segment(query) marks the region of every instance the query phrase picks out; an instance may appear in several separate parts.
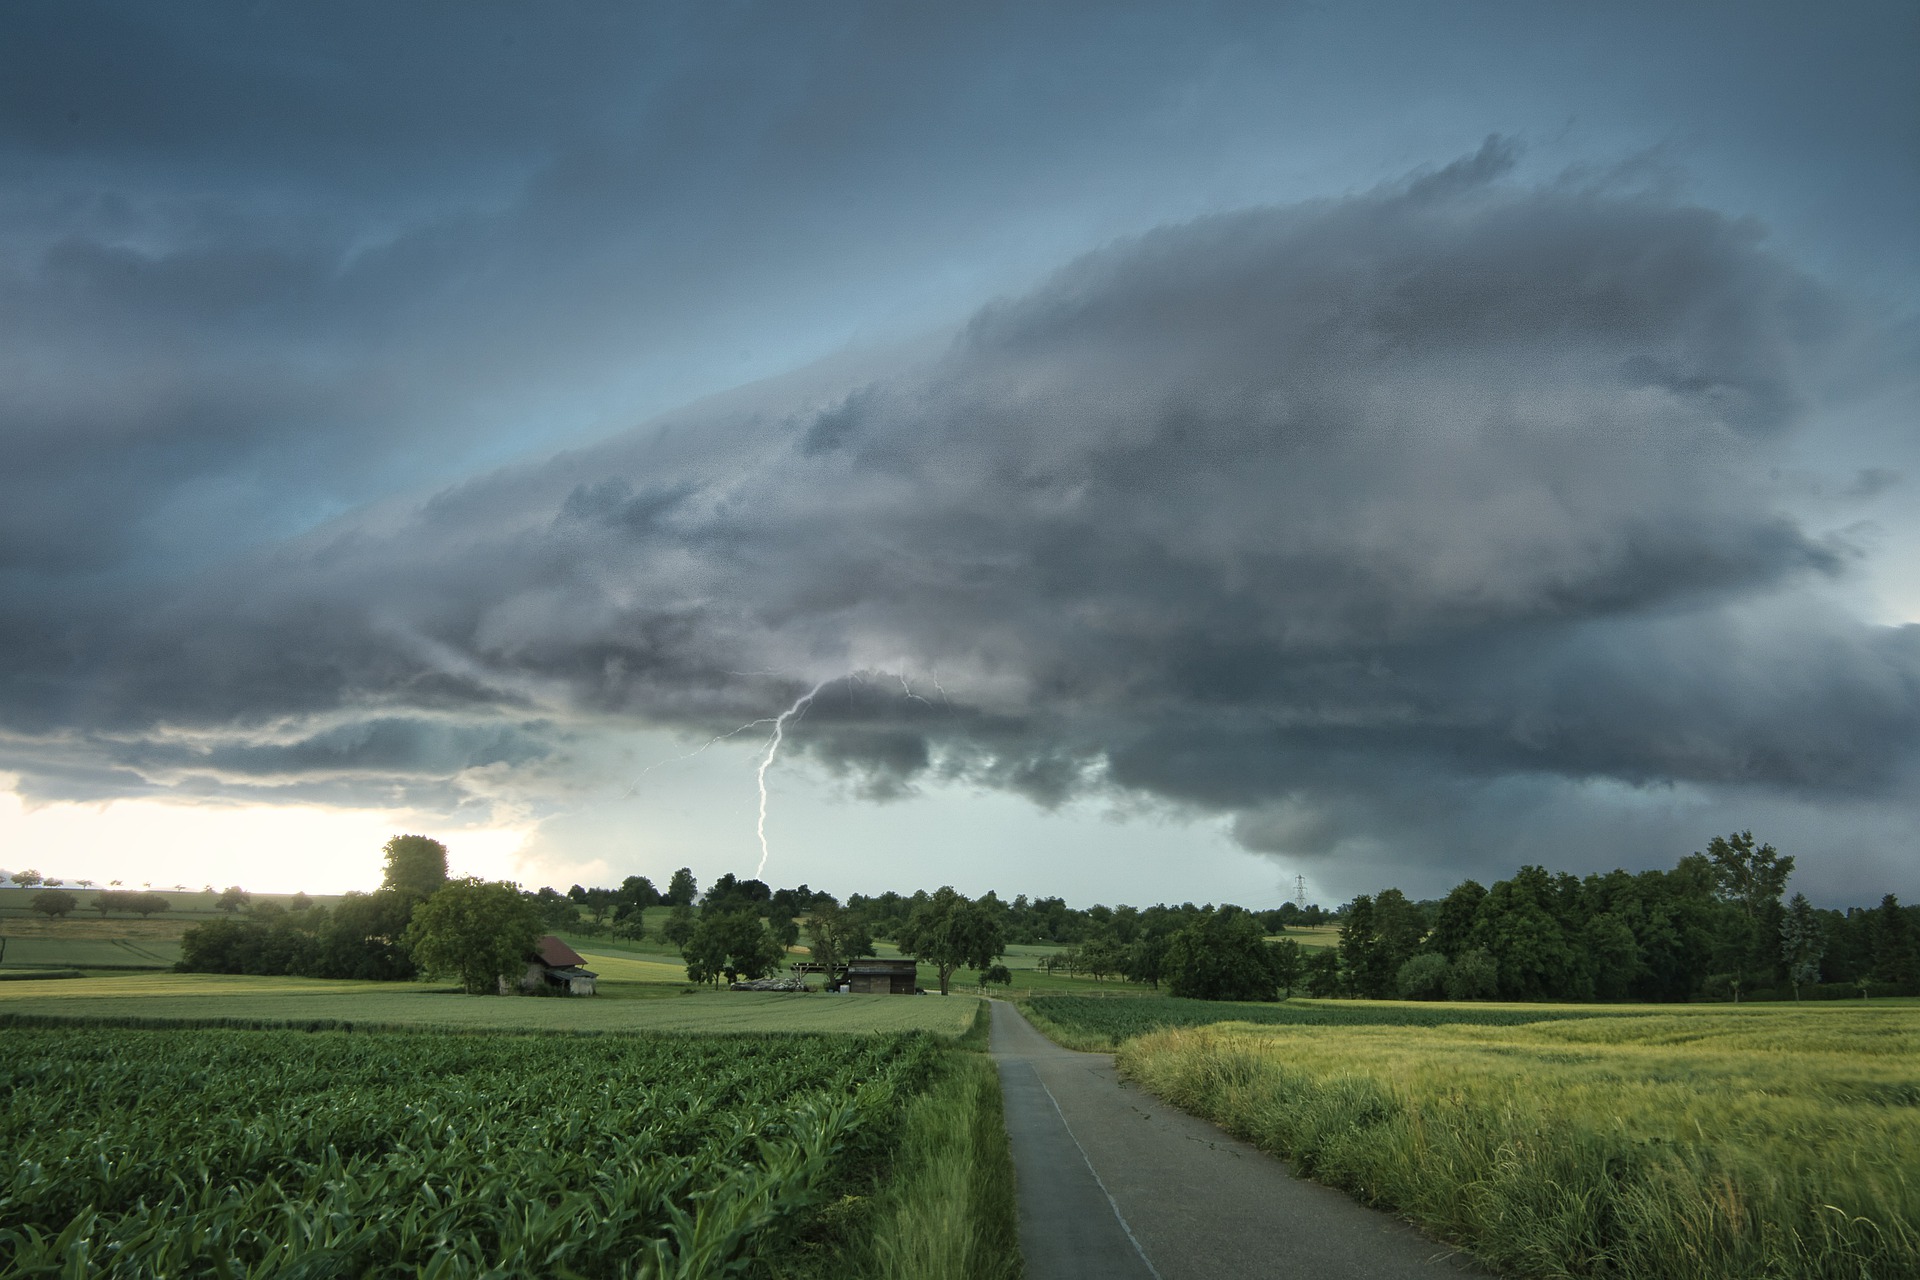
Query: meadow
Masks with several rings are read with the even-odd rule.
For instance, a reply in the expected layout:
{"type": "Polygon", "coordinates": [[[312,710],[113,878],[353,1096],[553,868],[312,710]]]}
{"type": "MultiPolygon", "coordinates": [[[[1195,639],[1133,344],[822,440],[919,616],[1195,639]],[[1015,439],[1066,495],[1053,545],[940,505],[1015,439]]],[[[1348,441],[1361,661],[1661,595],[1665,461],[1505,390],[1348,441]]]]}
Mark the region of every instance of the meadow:
{"type": "Polygon", "coordinates": [[[980,1003],[975,997],[904,997],[733,992],[635,984],[646,998],[619,998],[620,984],[611,984],[608,995],[560,999],[471,996],[427,985],[201,974],[137,973],[60,980],[0,982],[0,1025],[75,1019],[146,1026],[173,1023],[262,1027],[329,1025],[462,1030],[627,1032],[894,1032],[923,1030],[950,1037],[966,1032],[980,1003]]]}
{"type": "Polygon", "coordinates": [[[0,1203],[0,1246],[9,1276],[199,1274],[216,1258],[224,1275],[703,1277],[907,1276],[898,1263],[927,1248],[965,1255],[974,1223],[967,1198],[978,1179],[945,1177],[961,1236],[928,1241],[941,1224],[913,1223],[883,1181],[924,1191],[930,1148],[947,1149],[998,1113],[979,1097],[979,1054],[960,1064],[951,1043],[921,1034],[557,1038],[549,1036],[10,1028],[0,1046],[0,1146],[14,1156],[0,1203]]]}
{"type": "MultiPolygon", "coordinates": [[[[1688,1280],[1731,1277],[1866,1279],[1920,1275],[1920,1006],[1910,1001],[1855,1005],[1646,1008],[1470,1006],[1435,1011],[1450,1021],[1414,1017],[1420,1006],[1349,1004],[1353,1016],[1167,1027],[1123,1040],[1116,1055],[1122,1072],[1151,1091],[1293,1162],[1297,1171],[1404,1214],[1512,1275],[1688,1280]]],[[[1041,1000],[1069,1024],[1096,1025],[1102,1013],[1041,1000]]],[[[1108,1026],[1135,1001],[1086,1001],[1107,1007],[1108,1026]]]]}
{"type": "Polygon", "coordinates": [[[1023,1012],[1051,1038],[1069,1048],[1108,1053],[1130,1038],[1168,1028],[1207,1026],[1229,1021],[1269,1025],[1341,1027],[1371,1025],[1432,1027],[1450,1024],[1510,1025],[1560,1019],[1617,1016],[1617,1010],[1589,1005],[1561,1005],[1365,1001],[1298,999],[1265,1003],[1207,1001],[1141,994],[1129,998],[1044,994],[1023,1002],[1023,1012]]]}

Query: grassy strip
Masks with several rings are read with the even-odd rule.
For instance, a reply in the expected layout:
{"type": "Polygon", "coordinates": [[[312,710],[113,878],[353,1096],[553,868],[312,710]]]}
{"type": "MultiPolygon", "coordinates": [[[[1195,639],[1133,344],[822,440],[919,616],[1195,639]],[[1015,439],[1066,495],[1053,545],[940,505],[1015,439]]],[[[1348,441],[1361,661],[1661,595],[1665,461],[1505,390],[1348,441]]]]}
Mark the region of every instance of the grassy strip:
{"type": "Polygon", "coordinates": [[[1022,1276],[1013,1173],[997,1072],[985,1053],[990,1006],[983,999],[973,1027],[947,1056],[938,1081],[904,1110],[891,1176],[884,1181],[870,1208],[870,1233],[859,1257],[859,1274],[872,1280],[1018,1280],[1022,1276]]]}
{"type": "Polygon", "coordinates": [[[1809,1280],[1920,1274],[1920,1015],[1887,1008],[1841,1020],[1810,1012],[1594,1019],[1507,1027],[1227,1027],[1165,1031],[1127,1042],[1117,1056],[1123,1072],[1162,1097],[1292,1161],[1299,1172],[1404,1213],[1511,1274],[1657,1280],[1718,1280],[1731,1276],[1809,1280]]]}

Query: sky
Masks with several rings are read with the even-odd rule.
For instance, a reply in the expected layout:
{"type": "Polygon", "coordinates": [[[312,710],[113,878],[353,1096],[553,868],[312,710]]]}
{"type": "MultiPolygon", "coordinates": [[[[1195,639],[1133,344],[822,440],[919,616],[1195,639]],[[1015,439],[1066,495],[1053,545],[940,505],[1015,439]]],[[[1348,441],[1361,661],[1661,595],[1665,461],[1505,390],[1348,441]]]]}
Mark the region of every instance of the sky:
{"type": "Polygon", "coordinates": [[[938,887],[1105,902],[1341,900],[1394,885],[1418,898],[1534,863],[1576,872],[1670,866],[1717,834],[1748,829],[1797,859],[1795,886],[1825,906],[1920,896],[1920,88],[1920,13],[1909,3],[1358,3],[1332,4],[252,4],[20,3],[0,25],[0,867],[72,878],[333,892],[376,885],[385,836],[414,830],[444,839],[456,871],[558,886],[729,872],[845,893],[938,887]]]}

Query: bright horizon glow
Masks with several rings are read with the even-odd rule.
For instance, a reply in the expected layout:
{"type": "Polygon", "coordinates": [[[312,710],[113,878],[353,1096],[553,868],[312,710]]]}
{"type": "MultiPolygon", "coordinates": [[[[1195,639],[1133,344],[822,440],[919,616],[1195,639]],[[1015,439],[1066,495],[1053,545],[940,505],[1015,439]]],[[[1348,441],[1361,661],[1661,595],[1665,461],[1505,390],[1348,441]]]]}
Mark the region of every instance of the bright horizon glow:
{"type": "MultiPolygon", "coordinates": [[[[232,805],[147,799],[116,800],[102,804],[55,803],[31,807],[10,787],[0,792],[0,865],[10,872],[31,869],[73,885],[85,877],[101,888],[118,879],[125,888],[238,884],[252,892],[333,894],[379,888],[383,870],[382,846],[391,835],[420,831],[420,816],[387,811],[295,806],[232,805]]],[[[514,827],[448,829],[436,823],[429,833],[448,846],[450,872],[492,879],[516,879],[526,871],[518,858],[531,829],[514,827]]]]}

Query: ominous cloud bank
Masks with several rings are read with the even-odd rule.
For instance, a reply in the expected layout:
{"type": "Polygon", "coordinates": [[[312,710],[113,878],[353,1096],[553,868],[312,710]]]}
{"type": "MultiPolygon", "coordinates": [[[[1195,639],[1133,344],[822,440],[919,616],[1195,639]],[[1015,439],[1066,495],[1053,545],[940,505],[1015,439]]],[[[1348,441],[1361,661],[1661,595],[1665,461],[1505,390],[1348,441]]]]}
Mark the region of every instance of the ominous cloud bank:
{"type": "MultiPolygon", "coordinates": [[[[1756,228],[1708,210],[1598,185],[1511,186],[1502,146],[1392,190],[1298,207],[1255,209],[1164,229],[1086,256],[1028,295],[984,310],[941,355],[817,402],[770,386],[757,405],[683,414],[603,444],[346,519],[157,599],[130,589],[108,607],[4,608],[1,760],[35,795],[119,795],[156,786],[440,804],[539,792],[583,737],[645,724],[713,735],[774,712],[829,681],[788,742],[883,797],[928,778],[962,779],[1052,802],[1088,790],[1230,815],[1247,846],[1302,856],[1399,844],[1404,856],[1462,857],[1542,787],[1696,788],[1910,810],[1920,736],[1920,627],[1871,625],[1847,605],[1849,576],[1867,551],[1844,514],[1815,526],[1788,481],[1848,385],[1860,389],[1887,338],[1764,247],[1756,228]]],[[[1834,477],[1866,495],[1897,476],[1834,477]]]]}

